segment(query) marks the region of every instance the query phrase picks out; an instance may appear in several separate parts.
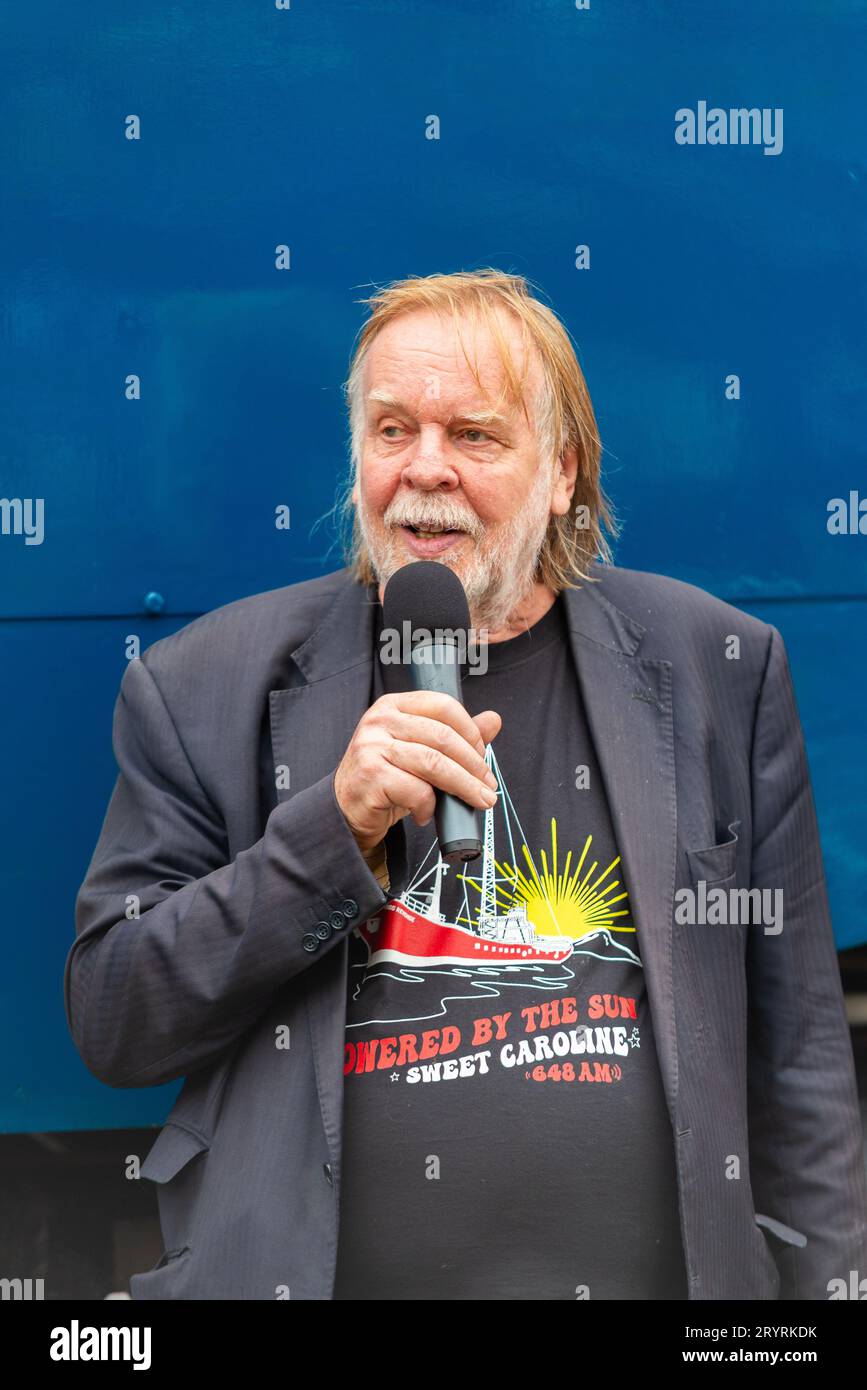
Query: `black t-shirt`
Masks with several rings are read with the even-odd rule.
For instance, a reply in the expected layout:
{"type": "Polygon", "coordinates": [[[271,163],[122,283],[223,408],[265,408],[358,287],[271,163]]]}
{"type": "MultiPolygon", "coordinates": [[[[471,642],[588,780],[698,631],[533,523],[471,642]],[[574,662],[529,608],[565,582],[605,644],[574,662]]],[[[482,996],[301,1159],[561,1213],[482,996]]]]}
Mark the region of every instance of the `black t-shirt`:
{"type": "MultiPolygon", "coordinates": [[[[344,1141],[336,1299],[686,1299],[673,1140],[655,1049],[635,926],[571,653],[561,599],[532,628],[510,640],[488,645],[486,674],[464,674],[463,699],[471,715],[494,708],[504,723],[487,752],[500,787],[496,806],[477,816],[485,855],[464,866],[441,865],[433,822],[421,828],[405,817],[408,879],[404,893],[350,937],[344,1076],[344,1141]]],[[[372,694],[410,687],[408,670],[377,660],[372,694]]]]}

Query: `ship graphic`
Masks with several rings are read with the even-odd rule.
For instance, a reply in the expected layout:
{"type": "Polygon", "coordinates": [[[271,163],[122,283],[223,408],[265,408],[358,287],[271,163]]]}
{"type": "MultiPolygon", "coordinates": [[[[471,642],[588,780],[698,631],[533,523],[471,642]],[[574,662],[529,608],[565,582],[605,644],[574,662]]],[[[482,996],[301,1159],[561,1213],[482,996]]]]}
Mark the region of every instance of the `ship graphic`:
{"type": "MultiPolygon", "coordinates": [[[[369,949],[367,968],[382,964],[427,968],[445,966],[560,965],[574,951],[574,939],[559,929],[552,903],[544,901],[549,922],[533,921],[528,914],[527,905],[516,896],[514,882],[497,872],[494,813],[500,805],[513,862],[515,862],[513,822],[517,820],[498,765],[489,743],[484,759],[498,779],[497,802],[484,812],[483,850],[480,877],[473,876],[464,864],[460,876],[464,884],[464,900],[458,915],[463,921],[450,920],[441,909],[443,880],[452,867],[442,860],[436,839],[407,887],[399,896],[390,899],[378,914],[357,929],[369,949]],[[468,888],[474,889],[474,904],[470,906],[468,888]]],[[[534,904],[534,913],[541,915],[542,909],[534,904]]]]}

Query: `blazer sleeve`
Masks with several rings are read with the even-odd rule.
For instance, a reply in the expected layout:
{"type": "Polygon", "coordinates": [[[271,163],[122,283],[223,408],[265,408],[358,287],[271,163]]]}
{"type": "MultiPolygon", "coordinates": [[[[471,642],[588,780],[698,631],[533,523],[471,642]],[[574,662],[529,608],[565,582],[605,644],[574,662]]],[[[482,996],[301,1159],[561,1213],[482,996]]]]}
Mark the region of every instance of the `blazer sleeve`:
{"type": "Polygon", "coordinates": [[[96,1077],[114,1088],[164,1084],[212,1063],[258,1018],[281,986],[319,960],[347,931],[380,910],[387,898],[357,846],[335,798],[332,773],[273,808],[261,839],[229,861],[225,826],[192,767],[152,673],[143,659],[129,663],[115,707],[113,743],[119,772],[95,852],[76,902],[76,939],[68,954],[64,975],[64,1000],[68,1025],[83,1062],[96,1077]],[[312,950],[312,927],[346,906],[345,930],[335,930],[312,950]]]}
{"type": "Polygon", "coordinates": [[[758,923],[749,929],[747,956],[749,1004],[748,1090],[751,1182],[756,1210],[782,1221],[807,1240],[802,1246],[772,1241],[781,1277],[780,1299],[829,1299],[828,1281],[843,1278],[848,1286],[850,1269],[867,1273],[867,1190],[853,1056],[830,917],[811,783],[786,652],[779,632],[771,627],[768,659],[757,705],[752,756],[753,833],[751,887],[782,891],[782,931],[768,935],[758,923]]]}

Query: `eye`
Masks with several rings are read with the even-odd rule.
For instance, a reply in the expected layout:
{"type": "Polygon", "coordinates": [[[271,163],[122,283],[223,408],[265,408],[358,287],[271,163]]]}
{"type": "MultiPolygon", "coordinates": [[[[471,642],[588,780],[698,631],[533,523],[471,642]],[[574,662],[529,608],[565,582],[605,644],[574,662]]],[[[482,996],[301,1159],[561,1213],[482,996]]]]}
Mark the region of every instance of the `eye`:
{"type": "Polygon", "coordinates": [[[465,437],[472,434],[481,437],[480,440],[467,440],[471,443],[490,441],[493,437],[486,432],[474,427],[469,427],[461,432],[465,437]]]}
{"type": "Polygon", "coordinates": [[[390,435],[387,432],[391,430],[397,431],[401,431],[403,427],[397,424],[391,424],[383,427],[380,432],[384,437],[393,438],[396,436],[390,435]]]}

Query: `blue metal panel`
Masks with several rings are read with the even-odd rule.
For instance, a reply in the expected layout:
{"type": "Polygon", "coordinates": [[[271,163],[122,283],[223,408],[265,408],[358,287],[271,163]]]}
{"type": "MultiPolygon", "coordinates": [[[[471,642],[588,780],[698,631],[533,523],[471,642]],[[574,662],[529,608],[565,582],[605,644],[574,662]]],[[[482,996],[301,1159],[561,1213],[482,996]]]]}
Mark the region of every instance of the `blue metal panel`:
{"type": "Polygon", "coordinates": [[[152,1123],[164,1116],[179,1084],[144,1090],[117,1090],[106,1087],[88,1073],[72,1043],[64,1013],[63,968],[74,934],[74,898],[88,866],[117,774],[111,747],[112,711],[125,666],[125,645],[128,634],[139,634],[142,649],[183,624],[163,619],[73,621],[11,622],[0,624],[0,726],[4,731],[4,791],[0,801],[0,844],[3,848],[0,893],[7,965],[0,977],[0,1132],[17,1132],[127,1126],[152,1123]]]}
{"type": "Polygon", "coordinates": [[[721,8],[642,0],[579,11],[566,0],[423,2],[419,0],[297,0],[285,11],[235,0],[130,11],[93,0],[85,14],[53,0],[5,16],[3,56],[4,211],[0,348],[3,497],[44,498],[46,531],[40,546],[0,534],[0,637],[4,675],[3,920],[19,951],[15,972],[6,971],[0,1128],[41,1129],[155,1122],[174,1088],[114,1093],[86,1075],[64,1031],[59,972],[72,935],[71,910],[114,780],[108,735],[127,631],[167,632],[196,612],[339,565],[327,529],[311,529],[333,503],[346,452],[340,386],[369,286],[403,275],[494,264],[529,275],[565,319],[578,344],[606,444],[607,484],[625,524],[618,562],[676,575],[745,605],[780,626],[790,651],[816,789],[839,945],[867,940],[858,904],[865,881],[863,689],[867,675],[867,536],[827,534],[827,501],[867,487],[864,372],[866,128],[861,67],[867,11],[863,0],[735,0],[721,8]],[[784,151],[675,144],[674,112],[699,103],[784,109],[784,151]],[[149,591],[165,597],[163,620],[142,616],[149,591]],[[291,271],[274,269],[275,246],[291,246],[291,271]],[[591,269],[574,269],[574,247],[588,244],[591,269]],[[124,399],[129,374],[141,376],[141,400],[124,399]],[[142,139],[125,139],[124,119],[141,117],[142,139]],[[741,377],[741,399],[725,399],[727,374],[741,377]],[[429,115],[441,118],[440,140],[424,138],[429,115]],[[273,525],[278,505],[290,507],[290,530],[273,525]]]}

